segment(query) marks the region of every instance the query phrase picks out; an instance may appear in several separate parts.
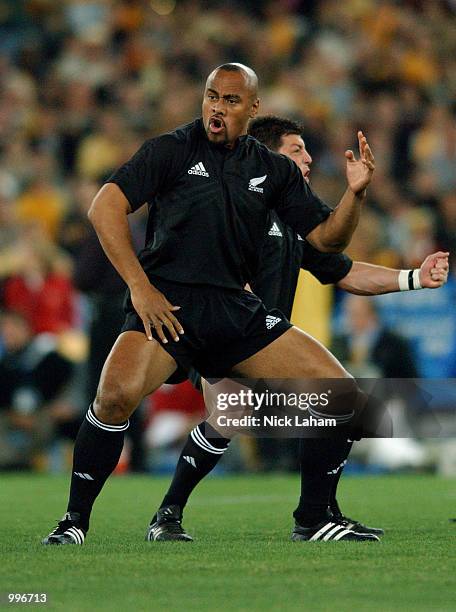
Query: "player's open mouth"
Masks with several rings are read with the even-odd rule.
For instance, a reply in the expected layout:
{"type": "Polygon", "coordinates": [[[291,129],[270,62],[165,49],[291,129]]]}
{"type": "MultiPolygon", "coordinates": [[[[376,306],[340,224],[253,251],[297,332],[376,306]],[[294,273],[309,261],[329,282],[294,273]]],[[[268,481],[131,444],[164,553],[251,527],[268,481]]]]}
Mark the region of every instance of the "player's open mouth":
{"type": "Polygon", "coordinates": [[[224,122],[219,118],[215,117],[212,117],[209,122],[209,126],[210,130],[213,134],[217,134],[223,131],[225,128],[224,122]]]}

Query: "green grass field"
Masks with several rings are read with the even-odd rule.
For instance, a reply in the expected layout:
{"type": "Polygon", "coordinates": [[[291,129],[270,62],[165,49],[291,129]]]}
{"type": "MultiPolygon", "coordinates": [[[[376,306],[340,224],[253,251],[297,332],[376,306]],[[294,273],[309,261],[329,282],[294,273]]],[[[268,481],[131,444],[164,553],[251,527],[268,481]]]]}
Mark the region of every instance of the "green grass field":
{"type": "Polygon", "coordinates": [[[289,540],[292,510],[296,501],[297,476],[248,476],[209,479],[200,486],[186,512],[184,525],[197,541],[190,543],[146,543],[143,538],[148,521],[169,480],[146,477],[111,477],[95,507],[90,534],[84,547],[42,547],[39,543],[63,514],[68,479],[60,477],[17,475],[1,475],[0,479],[1,547],[0,592],[47,592],[50,600],[45,609],[76,610],[354,610],[454,610],[456,606],[455,572],[456,564],[456,525],[449,522],[447,517],[456,515],[456,485],[454,481],[428,476],[346,478],[341,487],[340,499],[347,514],[384,527],[387,532],[381,543],[294,543],[289,540]]]}

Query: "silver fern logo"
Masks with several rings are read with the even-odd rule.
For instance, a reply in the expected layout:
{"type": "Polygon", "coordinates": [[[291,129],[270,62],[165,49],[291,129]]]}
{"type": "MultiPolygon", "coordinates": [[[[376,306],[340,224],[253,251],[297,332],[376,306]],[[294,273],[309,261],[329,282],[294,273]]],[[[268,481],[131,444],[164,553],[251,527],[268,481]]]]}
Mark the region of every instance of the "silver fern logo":
{"type": "Polygon", "coordinates": [[[259,187],[257,186],[261,184],[266,180],[267,176],[268,175],[264,175],[264,176],[250,179],[248,188],[251,192],[252,191],[260,193],[263,193],[263,187],[259,187]]]}

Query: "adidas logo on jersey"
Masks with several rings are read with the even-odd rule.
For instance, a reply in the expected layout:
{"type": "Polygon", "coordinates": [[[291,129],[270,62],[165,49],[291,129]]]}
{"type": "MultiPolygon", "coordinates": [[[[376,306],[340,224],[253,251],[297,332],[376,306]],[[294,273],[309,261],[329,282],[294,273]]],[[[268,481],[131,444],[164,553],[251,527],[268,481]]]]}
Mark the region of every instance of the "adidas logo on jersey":
{"type": "Polygon", "coordinates": [[[250,179],[248,188],[251,192],[252,191],[260,193],[263,193],[263,187],[259,187],[257,186],[264,182],[267,176],[268,175],[263,175],[265,176],[250,179]]]}
{"type": "Polygon", "coordinates": [[[271,236],[283,237],[283,235],[279,227],[275,221],[267,234],[271,236]]]}
{"type": "Polygon", "coordinates": [[[190,456],[183,456],[184,461],[185,460],[191,465],[195,468],[196,468],[196,463],[194,457],[190,456]]]}
{"type": "Polygon", "coordinates": [[[199,162],[188,170],[188,174],[195,175],[203,176],[205,177],[209,177],[209,173],[206,170],[202,162],[199,162]]]}
{"type": "Polygon", "coordinates": [[[271,315],[267,315],[266,318],[266,327],[267,329],[271,329],[278,323],[283,319],[271,315]]]}

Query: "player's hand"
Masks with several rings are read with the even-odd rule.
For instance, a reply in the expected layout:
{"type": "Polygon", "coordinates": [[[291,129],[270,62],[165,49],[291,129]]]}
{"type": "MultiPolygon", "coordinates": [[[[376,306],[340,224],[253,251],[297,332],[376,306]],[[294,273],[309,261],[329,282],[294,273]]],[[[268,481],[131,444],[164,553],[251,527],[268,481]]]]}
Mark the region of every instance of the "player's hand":
{"type": "Polygon", "coordinates": [[[131,290],[131,297],[132,303],[138,315],[141,319],[143,323],[146,335],[149,341],[153,339],[151,328],[155,328],[160,340],[164,343],[168,342],[164,330],[165,327],[175,342],[179,341],[179,335],[184,333],[182,326],[172,312],[179,310],[181,306],[175,306],[170,303],[163,294],[151,285],[139,289],[131,290]]]}
{"type": "Polygon", "coordinates": [[[359,153],[360,159],[356,160],[354,153],[350,150],[345,151],[346,165],[346,175],[349,188],[357,195],[362,195],[364,191],[370,182],[375,168],[375,160],[366,138],[362,131],[358,131],[358,135],[359,153]]]}
{"type": "Polygon", "coordinates": [[[425,288],[436,288],[440,287],[447,282],[449,269],[448,257],[449,253],[440,251],[427,256],[421,265],[419,275],[421,286],[425,288]]]}

